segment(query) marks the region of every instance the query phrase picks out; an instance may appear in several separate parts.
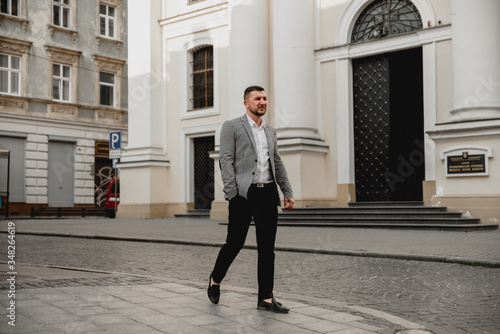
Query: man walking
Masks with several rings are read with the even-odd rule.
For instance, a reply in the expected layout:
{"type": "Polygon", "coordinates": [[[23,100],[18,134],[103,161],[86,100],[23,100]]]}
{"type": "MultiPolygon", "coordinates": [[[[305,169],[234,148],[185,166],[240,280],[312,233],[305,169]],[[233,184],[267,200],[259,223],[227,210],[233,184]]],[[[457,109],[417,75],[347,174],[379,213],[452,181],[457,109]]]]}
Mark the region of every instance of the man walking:
{"type": "Polygon", "coordinates": [[[218,304],[220,296],[220,284],[231,264],[244,245],[250,223],[253,217],[255,223],[258,254],[258,299],[257,308],[286,314],[289,310],[273,298],[274,268],[274,249],[280,200],[277,185],[279,186],[284,195],[284,208],[288,210],[293,208],[294,202],[292,190],[285,167],[277,150],[276,130],[264,122],[263,117],[267,110],[267,97],[264,89],[259,86],[251,86],[244,91],[244,104],[246,108],[246,115],[225,122],[222,127],[220,137],[220,164],[225,196],[229,203],[229,209],[228,228],[226,242],[221,249],[209,279],[208,296],[212,303],[218,304]]]}

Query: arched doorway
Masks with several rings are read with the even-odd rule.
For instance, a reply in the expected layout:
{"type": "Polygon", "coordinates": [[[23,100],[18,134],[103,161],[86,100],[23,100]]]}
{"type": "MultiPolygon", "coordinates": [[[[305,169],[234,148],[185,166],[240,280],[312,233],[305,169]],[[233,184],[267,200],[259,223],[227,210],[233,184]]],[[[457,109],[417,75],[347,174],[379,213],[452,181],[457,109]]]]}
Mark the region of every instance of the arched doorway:
{"type": "Polygon", "coordinates": [[[358,202],[371,201],[422,201],[422,182],[424,178],[424,156],[423,145],[424,135],[423,112],[422,55],[421,48],[414,49],[354,60],[353,68],[354,127],[355,159],[356,196],[358,202]]]}
{"type": "MultiPolygon", "coordinates": [[[[356,197],[357,202],[376,201],[422,201],[422,183],[425,177],[424,147],[422,48],[418,48],[357,59],[352,60],[353,82],[354,144],[356,197]]],[[[378,0],[369,4],[360,14],[352,30],[351,43],[359,43],[422,29],[422,22],[418,9],[408,0],[378,0]]]]}

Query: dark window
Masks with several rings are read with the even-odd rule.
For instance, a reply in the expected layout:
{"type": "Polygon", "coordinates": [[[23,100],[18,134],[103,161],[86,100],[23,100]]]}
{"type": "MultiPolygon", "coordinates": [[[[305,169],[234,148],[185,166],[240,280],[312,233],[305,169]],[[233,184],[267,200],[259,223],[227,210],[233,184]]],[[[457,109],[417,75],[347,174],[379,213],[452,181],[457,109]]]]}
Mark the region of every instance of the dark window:
{"type": "Polygon", "coordinates": [[[18,0],[1,0],[0,3],[0,12],[4,14],[12,15],[13,16],[19,16],[19,11],[20,1],[18,0]]]}
{"type": "Polygon", "coordinates": [[[0,54],[0,93],[3,93],[16,95],[20,95],[21,69],[21,61],[20,57],[11,55],[4,54],[0,54]]]}
{"type": "Polygon", "coordinates": [[[53,0],[53,24],[60,27],[65,28],[70,28],[71,15],[71,11],[70,0],[53,0]]]}
{"type": "Polygon", "coordinates": [[[396,35],[422,29],[422,21],[418,10],[412,2],[408,0],[377,0],[372,3],[362,12],[357,20],[352,33],[351,42],[353,43],[371,40],[389,36],[396,35]]]}
{"type": "Polygon", "coordinates": [[[111,38],[115,38],[115,19],[116,21],[115,14],[115,7],[110,6],[102,4],[100,4],[100,35],[111,38]]]}
{"type": "Polygon", "coordinates": [[[71,67],[66,65],[57,64],[53,64],[53,99],[55,100],[70,101],[71,95],[70,87],[71,85],[71,67]]]}
{"type": "Polygon", "coordinates": [[[197,109],[211,107],[213,106],[213,46],[207,46],[193,52],[192,70],[192,85],[191,87],[192,91],[193,109],[197,109]]]}
{"type": "Polygon", "coordinates": [[[115,79],[115,75],[110,73],[101,72],[99,73],[100,83],[100,104],[107,106],[114,106],[114,99],[115,79]]]}

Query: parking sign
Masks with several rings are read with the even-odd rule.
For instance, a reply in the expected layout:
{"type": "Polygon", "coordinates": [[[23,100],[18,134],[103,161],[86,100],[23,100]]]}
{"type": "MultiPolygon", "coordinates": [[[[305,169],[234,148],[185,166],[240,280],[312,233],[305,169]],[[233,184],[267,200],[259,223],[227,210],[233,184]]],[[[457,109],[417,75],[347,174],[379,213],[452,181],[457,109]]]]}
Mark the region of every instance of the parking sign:
{"type": "Polygon", "coordinates": [[[121,149],[121,131],[114,131],[110,132],[110,141],[109,139],[110,150],[113,149],[121,149]]]}
{"type": "Polygon", "coordinates": [[[109,157],[110,159],[119,158],[121,157],[121,131],[111,131],[110,133],[109,146],[109,157]]]}

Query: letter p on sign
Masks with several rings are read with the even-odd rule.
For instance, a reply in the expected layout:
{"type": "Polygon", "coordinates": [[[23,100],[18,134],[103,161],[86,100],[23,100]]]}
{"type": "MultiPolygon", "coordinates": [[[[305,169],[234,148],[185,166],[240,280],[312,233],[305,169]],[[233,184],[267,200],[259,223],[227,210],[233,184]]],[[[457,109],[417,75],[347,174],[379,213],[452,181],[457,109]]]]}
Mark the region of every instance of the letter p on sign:
{"type": "Polygon", "coordinates": [[[110,149],[121,149],[121,131],[113,131],[115,132],[110,132],[110,139],[109,141],[110,149]]]}

